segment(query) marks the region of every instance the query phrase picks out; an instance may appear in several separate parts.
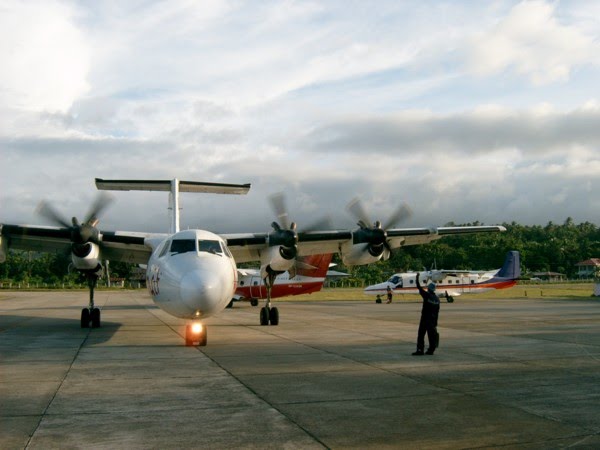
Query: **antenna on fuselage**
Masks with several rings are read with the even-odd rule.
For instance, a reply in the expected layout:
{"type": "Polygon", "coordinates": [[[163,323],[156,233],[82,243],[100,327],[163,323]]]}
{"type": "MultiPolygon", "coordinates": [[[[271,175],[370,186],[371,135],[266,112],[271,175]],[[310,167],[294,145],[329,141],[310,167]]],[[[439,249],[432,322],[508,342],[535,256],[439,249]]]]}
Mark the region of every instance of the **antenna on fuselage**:
{"type": "Polygon", "coordinates": [[[213,193],[218,194],[243,195],[247,194],[252,184],[234,184],[203,182],[185,181],[181,181],[176,178],[171,180],[107,180],[96,178],[95,182],[97,189],[102,190],[125,191],[165,191],[169,192],[169,207],[172,211],[171,216],[170,233],[175,233],[180,230],[179,197],[179,192],[213,193]]]}

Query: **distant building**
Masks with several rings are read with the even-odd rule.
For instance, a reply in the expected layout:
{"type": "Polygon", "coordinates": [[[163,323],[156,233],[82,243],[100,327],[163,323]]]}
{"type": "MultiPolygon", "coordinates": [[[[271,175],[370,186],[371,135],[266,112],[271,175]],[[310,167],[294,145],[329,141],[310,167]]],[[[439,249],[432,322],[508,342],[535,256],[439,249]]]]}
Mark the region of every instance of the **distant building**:
{"type": "Polygon", "coordinates": [[[561,273],[553,272],[534,272],[532,275],[532,279],[535,278],[546,281],[563,281],[566,277],[566,275],[561,273]]]}
{"type": "Polygon", "coordinates": [[[578,267],[578,272],[577,274],[579,278],[593,278],[600,268],[600,258],[592,258],[575,264],[576,267],[578,267]]]}

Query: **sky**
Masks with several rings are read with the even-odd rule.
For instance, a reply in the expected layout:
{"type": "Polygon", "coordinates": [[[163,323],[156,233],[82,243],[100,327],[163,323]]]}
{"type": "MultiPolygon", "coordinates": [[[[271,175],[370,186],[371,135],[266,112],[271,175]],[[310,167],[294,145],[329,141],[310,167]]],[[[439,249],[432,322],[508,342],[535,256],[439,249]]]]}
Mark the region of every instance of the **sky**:
{"type": "MultiPolygon", "coordinates": [[[[221,232],[265,232],[275,218],[268,196],[282,191],[290,217],[301,229],[328,215],[336,228],[354,228],[355,222],[345,207],[354,198],[361,199],[371,219],[384,221],[405,201],[413,215],[398,226],[441,226],[447,223],[518,223],[532,225],[573,221],[600,223],[600,1],[309,1],[108,1],[0,0],[0,223],[50,224],[34,212],[41,199],[50,202],[66,217],[83,217],[97,194],[93,179],[166,179],[253,184],[248,196],[181,193],[181,226],[221,232]]],[[[159,232],[169,230],[166,192],[116,192],[115,201],[102,217],[100,229],[159,232]]]]}

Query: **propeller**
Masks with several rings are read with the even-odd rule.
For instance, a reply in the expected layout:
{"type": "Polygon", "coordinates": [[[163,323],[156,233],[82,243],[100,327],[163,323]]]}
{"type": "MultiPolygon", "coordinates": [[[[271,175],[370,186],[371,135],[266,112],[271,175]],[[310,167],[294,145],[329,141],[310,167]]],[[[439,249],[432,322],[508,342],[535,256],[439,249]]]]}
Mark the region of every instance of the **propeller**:
{"type": "Polygon", "coordinates": [[[41,201],[36,210],[38,214],[54,224],[70,230],[71,237],[71,241],[74,245],[73,250],[77,250],[76,246],[80,247],[89,242],[99,245],[101,244],[97,227],[101,213],[112,203],[113,197],[106,193],[100,193],[90,207],[84,221],[81,224],[76,217],[72,217],[70,222],[61,215],[48,201],[41,201]]]}
{"type": "Polygon", "coordinates": [[[295,222],[289,222],[289,216],[286,209],[284,197],[282,193],[277,193],[270,196],[270,203],[280,223],[274,221],[271,225],[274,231],[269,234],[269,242],[271,246],[280,246],[280,254],[285,260],[290,260],[296,257],[297,253],[298,235],[295,222]]]}
{"type": "Polygon", "coordinates": [[[403,203],[398,206],[390,216],[383,226],[379,220],[371,222],[367,213],[361,201],[355,197],[347,206],[347,211],[356,219],[359,230],[353,233],[353,244],[368,243],[367,250],[372,256],[377,257],[381,255],[386,249],[390,255],[392,250],[387,239],[387,231],[407,219],[413,214],[407,204],[403,203]]]}
{"type": "MultiPolygon", "coordinates": [[[[290,222],[285,202],[285,198],[283,193],[276,193],[269,197],[272,208],[279,221],[271,224],[274,230],[269,235],[269,241],[271,246],[280,245],[280,255],[287,260],[295,259],[294,265],[288,270],[292,279],[296,274],[297,269],[315,269],[315,267],[302,261],[297,258],[298,248],[298,234],[296,222],[290,222]]],[[[305,233],[313,231],[331,229],[332,226],[330,217],[324,217],[311,224],[310,226],[302,228],[301,233],[305,233]]]]}

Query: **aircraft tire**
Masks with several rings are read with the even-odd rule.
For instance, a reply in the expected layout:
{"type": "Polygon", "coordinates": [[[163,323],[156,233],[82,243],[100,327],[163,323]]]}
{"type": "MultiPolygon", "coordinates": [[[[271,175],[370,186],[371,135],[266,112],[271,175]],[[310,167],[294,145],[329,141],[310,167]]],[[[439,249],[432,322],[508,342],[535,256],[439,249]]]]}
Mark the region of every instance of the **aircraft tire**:
{"type": "Polygon", "coordinates": [[[232,308],[233,306],[234,301],[235,300],[231,299],[226,308],[232,308]]]}
{"type": "Polygon", "coordinates": [[[451,297],[447,297],[447,301],[448,303],[452,303],[454,302],[454,298],[450,296],[451,297]]]}
{"type": "Polygon", "coordinates": [[[258,299],[252,298],[250,301],[251,306],[258,306],[258,299]]]}
{"type": "Polygon", "coordinates": [[[276,307],[274,307],[270,309],[269,316],[270,324],[274,326],[278,325],[279,321],[279,317],[278,308],[276,307]]]}
{"type": "Polygon", "coordinates": [[[99,308],[93,308],[90,315],[91,323],[91,327],[94,328],[99,328],[101,325],[101,313],[99,308]]]}
{"type": "Polygon", "coordinates": [[[83,308],[81,312],[81,328],[89,328],[90,322],[90,313],[88,308],[83,308]]]}
{"type": "Polygon", "coordinates": [[[269,320],[270,316],[269,308],[265,306],[261,308],[260,313],[260,322],[261,326],[264,326],[269,324],[269,320]]]}

